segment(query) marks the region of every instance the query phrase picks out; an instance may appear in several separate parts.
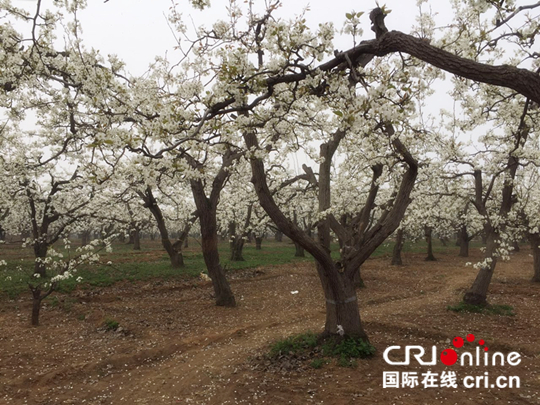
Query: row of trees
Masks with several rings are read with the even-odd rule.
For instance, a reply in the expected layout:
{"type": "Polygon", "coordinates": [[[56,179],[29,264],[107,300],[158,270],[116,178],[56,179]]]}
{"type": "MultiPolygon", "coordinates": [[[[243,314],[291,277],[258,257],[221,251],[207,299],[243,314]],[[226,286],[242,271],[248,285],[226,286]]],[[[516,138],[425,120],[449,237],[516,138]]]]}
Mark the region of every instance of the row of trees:
{"type": "MultiPolygon", "coordinates": [[[[224,273],[218,253],[218,232],[227,228],[235,259],[240,259],[242,244],[249,231],[259,238],[270,223],[315,258],[326,302],[325,335],[341,332],[367,340],[356,299],[362,263],[396,231],[399,247],[403,233],[447,236],[458,230],[463,256],[471,239],[482,232],[486,240],[485,259],[476,265],[478,276],[463,300],[484,305],[497,260],[507,257],[511,243],[525,235],[531,240],[536,263],[540,266],[537,217],[538,107],[540,100],[539,58],[533,47],[539,24],[532,15],[540,6],[488,1],[454,3],[456,19],[437,37],[430,16],[422,14],[413,35],[387,30],[384,20],[389,11],[378,7],[369,14],[375,39],[364,41],[344,52],[335,51],[332,42],[336,31],[330,23],[311,31],[302,15],[288,22],[274,18],[277,1],[259,10],[253,3],[228,5],[229,21],[218,21],[210,28],[198,27],[197,38],[176,63],[159,57],[144,77],[131,77],[117,57],[104,58],[83,46],[77,16],[82,1],[55,2],[59,10],[43,10],[39,0],[33,13],[13,7],[9,1],[0,1],[5,14],[0,39],[4,52],[0,60],[0,105],[3,110],[0,215],[2,227],[12,233],[31,231],[25,242],[35,248],[35,276],[47,277],[47,258],[53,244],[69,231],[99,228],[109,236],[121,225],[137,236],[143,219],[152,216],[173,266],[182,266],[181,245],[195,222],[199,228],[203,253],[218,305],[235,306],[234,295],[224,273]],[[453,74],[453,100],[460,107],[436,120],[423,113],[436,82],[444,74],[434,66],[453,74]],[[288,169],[287,158],[302,151],[308,157],[301,173],[288,169]],[[332,257],[331,237],[339,239],[339,260],[332,257]],[[61,24],[66,45],[59,50],[55,39],[61,24]],[[14,19],[29,25],[26,34],[14,30],[14,19]],[[171,240],[171,225],[180,236],[180,244],[171,240]]],[[[360,36],[360,13],[347,13],[344,31],[360,36]]],[[[171,23],[187,38],[179,12],[171,12],[171,23]]],[[[41,299],[53,286],[44,292],[33,283],[34,297],[41,299]]]]}

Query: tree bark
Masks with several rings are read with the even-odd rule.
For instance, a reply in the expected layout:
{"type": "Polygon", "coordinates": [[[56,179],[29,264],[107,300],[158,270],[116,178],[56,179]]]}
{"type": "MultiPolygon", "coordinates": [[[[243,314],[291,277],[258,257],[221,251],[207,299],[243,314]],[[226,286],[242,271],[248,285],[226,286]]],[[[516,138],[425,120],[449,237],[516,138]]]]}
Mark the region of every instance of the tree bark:
{"type": "Polygon", "coordinates": [[[295,242],[294,241],[295,249],[295,257],[305,257],[305,251],[304,249],[299,243],[295,242]]]}
{"type": "Polygon", "coordinates": [[[52,293],[56,288],[56,283],[52,283],[46,292],[42,294],[41,283],[36,286],[29,285],[32,295],[32,304],[31,325],[34,326],[39,326],[40,313],[42,301],[52,293]]]}
{"type": "Polygon", "coordinates": [[[183,268],[185,266],[181,249],[183,242],[180,242],[180,246],[171,242],[165,220],[162,212],[156,200],[150,187],[147,187],[144,193],[142,192],[138,192],[139,196],[143,199],[145,207],[149,209],[155,219],[161,239],[162,246],[168,254],[170,259],[171,265],[174,268],[183,268]]]}
{"type": "Polygon", "coordinates": [[[458,234],[459,245],[460,249],[459,256],[462,257],[468,257],[469,255],[469,244],[470,238],[467,231],[467,227],[466,226],[462,226],[459,231],[458,234]]]}
{"type": "Polygon", "coordinates": [[[354,272],[353,283],[356,288],[365,288],[366,286],[364,281],[361,275],[361,267],[360,267],[354,272]]]}
{"type": "Polygon", "coordinates": [[[427,256],[424,261],[435,261],[437,260],[434,255],[433,253],[432,238],[432,228],[427,226],[425,228],[425,234],[427,245],[427,256]]]}
{"type": "Polygon", "coordinates": [[[34,269],[34,274],[38,274],[42,277],[46,277],[46,266],[43,261],[47,256],[49,244],[45,241],[40,242],[36,241],[34,244],[34,254],[35,258],[34,269]]]}
{"type": "Polygon", "coordinates": [[[200,223],[203,256],[209,275],[212,280],[215,296],[216,305],[221,306],[233,307],[236,306],[235,299],[220,262],[218,247],[217,218],[217,205],[220,193],[228,174],[222,169],[214,181],[212,192],[210,198],[206,196],[203,184],[201,180],[192,180],[190,182],[195,202],[200,223]]]}
{"type": "Polygon", "coordinates": [[[81,246],[85,246],[89,243],[91,234],[91,231],[89,230],[83,230],[81,233],[81,246]]]}
{"type": "Polygon", "coordinates": [[[132,230],[133,240],[133,250],[141,250],[140,235],[140,231],[137,227],[136,229],[132,230]]]}
{"type": "Polygon", "coordinates": [[[472,286],[465,294],[463,300],[465,303],[473,305],[487,305],[487,294],[494,272],[497,262],[497,258],[495,254],[498,246],[497,239],[498,241],[499,236],[497,232],[492,230],[487,234],[486,243],[486,251],[484,257],[484,263],[480,269],[472,286]]]}
{"type": "Polygon", "coordinates": [[[325,326],[323,336],[337,335],[341,328],[348,337],[360,338],[365,341],[369,341],[368,337],[362,325],[358,304],[356,290],[353,280],[348,279],[344,272],[339,272],[337,268],[327,269],[323,267],[319,274],[323,288],[326,302],[326,315],[325,326]]]}
{"type": "Polygon", "coordinates": [[[283,232],[282,232],[279,230],[277,230],[275,234],[275,241],[278,242],[282,242],[283,238],[283,232]]]}
{"type": "Polygon", "coordinates": [[[404,233],[403,229],[399,228],[396,235],[396,240],[394,245],[391,263],[391,265],[395,265],[399,266],[403,265],[401,254],[403,248],[404,242],[404,233]]]}
{"type": "Polygon", "coordinates": [[[537,234],[528,234],[528,237],[530,244],[533,256],[533,269],[534,271],[532,281],[535,282],[540,282],[540,234],[536,233],[537,234]]]}
{"type": "Polygon", "coordinates": [[[261,250],[262,248],[262,244],[263,238],[258,236],[256,236],[255,239],[256,246],[256,250],[261,250]]]}
{"type": "Polygon", "coordinates": [[[41,291],[38,289],[31,292],[33,293],[32,308],[31,322],[32,326],[39,326],[39,322],[41,305],[42,300],[41,295],[41,291]]]}
{"type": "MultiPolygon", "coordinates": [[[[295,257],[305,257],[305,254],[304,249],[298,242],[294,241],[293,242],[295,246],[295,257]]],[[[293,221],[295,225],[299,226],[299,223],[297,214],[296,209],[293,213],[293,221]]]]}
{"type": "Polygon", "coordinates": [[[245,240],[242,235],[237,235],[236,230],[236,223],[232,221],[229,225],[229,242],[231,255],[230,258],[231,261],[244,261],[243,254],[243,248],[245,240]]]}

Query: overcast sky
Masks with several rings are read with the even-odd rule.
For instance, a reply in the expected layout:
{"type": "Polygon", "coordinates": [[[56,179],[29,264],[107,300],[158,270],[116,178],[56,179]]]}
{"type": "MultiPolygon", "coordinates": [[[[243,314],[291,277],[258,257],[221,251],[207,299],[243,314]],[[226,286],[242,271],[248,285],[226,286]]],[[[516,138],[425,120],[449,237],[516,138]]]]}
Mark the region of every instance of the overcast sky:
{"type": "MultiPolygon", "coordinates": [[[[105,55],[112,53],[117,55],[126,62],[128,70],[134,75],[143,74],[156,55],[163,56],[167,51],[171,51],[175,45],[175,39],[167,23],[167,15],[172,4],[172,0],[110,0],[106,3],[102,0],[88,0],[88,7],[79,14],[83,29],[83,39],[85,44],[100,50],[105,55]]],[[[315,30],[319,23],[332,21],[337,29],[341,29],[346,13],[352,11],[364,11],[364,39],[373,38],[368,16],[370,10],[376,6],[375,1],[328,0],[282,0],[283,5],[275,15],[284,18],[288,18],[300,13],[307,5],[311,10],[306,14],[308,25],[315,30]]],[[[210,27],[218,18],[226,18],[225,10],[228,0],[211,0],[212,7],[203,11],[193,9],[188,0],[176,0],[185,22],[189,26],[203,24],[210,27]]],[[[415,0],[388,0],[379,2],[392,10],[386,20],[388,28],[409,32],[418,12],[415,0]]],[[[35,8],[36,0],[12,0],[15,5],[31,9],[35,8]]],[[[440,16],[448,15],[449,8],[446,2],[437,1],[435,12],[440,10],[440,16]]],[[[348,38],[336,42],[336,48],[342,50],[352,46],[352,40],[348,38]]],[[[53,0],[43,0],[43,8],[51,4],[53,0]]],[[[264,0],[255,0],[255,4],[264,5],[264,0]]]]}
{"type": "MultiPolygon", "coordinates": [[[[172,51],[176,44],[175,38],[167,22],[167,16],[172,5],[172,0],[110,0],[106,2],[102,0],[88,0],[88,7],[78,14],[83,30],[82,39],[86,47],[100,50],[102,55],[115,54],[126,63],[126,68],[132,75],[140,75],[147,71],[155,56],[163,56],[172,51]]],[[[273,16],[287,19],[293,17],[309,7],[306,17],[308,26],[314,30],[323,22],[333,22],[337,31],[342,28],[346,13],[353,11],[362,11],[366,13],[362,16],[364,33],[361,39],[372,39],[374,35],[370,29],[369,12],[377,5],[375,1],[327,0],[282,0],[282,6],[273,16]]],[[[385,21],[388,28],[409,33],[419,11],[415,0],[381,0],[379,4],[391,10],[385,21]]],[[[226,8],[229,0],[211,0],[212,7],[202,11],[191,8],[189,0],[176,0],[185,23],[189,27],[204,25],[210,27],[217,19],[226,19],[226,8]]],[[[441,107],[452,110],[453,104],[446,92],[451,88],[449,84],[438,83],[436,95],[431,97],[428,107],[423,111],[437,117],[441,107]]],[[[448,22],[451,11],[448,3],[437,0],[423,6],[423,11],[429,11],[429,6],[438,14],[437,21],[438,25],[448,22]]],[[[352,38],[345,36],[335,40],[335,49],[344,50],[353,46],[352,38]]],[[[12,0],[15,5],[34,11],[37,0],[12,0]]],[[[52,0],[42,0],[43,8],[51,7],[52,0]]],[[[255,4],[264,8],[264,0],[255,0],[255,4]]]]}

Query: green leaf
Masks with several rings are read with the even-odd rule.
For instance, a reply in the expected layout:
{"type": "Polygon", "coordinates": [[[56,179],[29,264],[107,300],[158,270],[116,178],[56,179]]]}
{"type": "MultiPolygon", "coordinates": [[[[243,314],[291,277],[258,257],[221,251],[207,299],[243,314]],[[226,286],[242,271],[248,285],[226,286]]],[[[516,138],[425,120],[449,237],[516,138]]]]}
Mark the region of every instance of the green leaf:
{"type": "Polygon", "coordinates": [[[343,112],[342,112],[338,110],[334,110],[333,112],[335,112],[333,113],[340,117],[343,117],[343,112]]]}

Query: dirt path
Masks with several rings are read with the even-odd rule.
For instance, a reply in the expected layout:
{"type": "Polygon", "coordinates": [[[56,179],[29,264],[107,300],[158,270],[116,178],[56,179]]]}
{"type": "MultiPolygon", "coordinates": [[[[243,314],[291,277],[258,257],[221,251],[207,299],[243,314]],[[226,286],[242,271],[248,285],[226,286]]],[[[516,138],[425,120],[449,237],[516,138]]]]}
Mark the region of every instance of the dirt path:
{"type": "MultiPolygon", "coordinates": [[[[261,359],[269,344],[276,339],[308,330],[320,331],[324,322],[324,306],[319,282],[312,265],[307,263],[246,271],[235,275],[232,285],[239,304],[235,309],[213,307],[210,284],[200,282],[157,282],[119,285],[102,290],[80,291],[62,298],[58,307],[44,309],[41,328],[34,329],[27,326],[28,304],[24,300],[2,304],[0,312],[0,403],[11,404],[188,404],[297,404],[316,403],[339,404],[363,403],[402,404],[492,404],[496,402],[515,404],[540,404],[539,328],[538,301],[540,286],[529,283],[532,261],[526,250],[499,267],[492,287],[491,302],[513,305],[517,316],[509,317],[452,313],[445,306],[459,302],[463,291],[473,280],[476,271],[464,266],[465,260],[442,255],[437,262],[424,262],[422,256],[407,256],[405,267],[389,267],[387,258],[370,260],[362,270],[368,288],[359,291],[361,313],[372,342],[379,351],[373,359],[359,361],[356,368],[343,368],[331,363],[320,369],[309,368],[309,362],[298,361],[275,364],[261,359]],[[387,346],[413,344],[446,348],[454,336],[464,336],[470,332],[487,341],[491,350],[520,351],[524,361],[517,367],[499,366],[489,371],[494,374],[521,376],[521,389],[414,388],[402,389],[382,389],[382,372],[391,370],[381,357],[387,346]],[[120,331],[105,331],[101,324],[107,318],[119,321],[120,331]]],[[[484,371],[476,366],[462,369],[471,375],[480,374],[484,371]]],[[[445,368],[438,365],[432,369],[439,372],[445,368]]]]}

